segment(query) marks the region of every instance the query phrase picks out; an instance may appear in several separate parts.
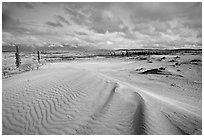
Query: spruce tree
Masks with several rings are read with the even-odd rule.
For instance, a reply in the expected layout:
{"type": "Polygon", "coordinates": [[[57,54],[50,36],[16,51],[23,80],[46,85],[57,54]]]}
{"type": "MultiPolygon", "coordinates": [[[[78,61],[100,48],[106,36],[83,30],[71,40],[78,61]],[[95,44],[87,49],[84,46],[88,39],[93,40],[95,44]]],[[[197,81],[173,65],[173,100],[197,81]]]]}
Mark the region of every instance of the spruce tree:
{"type": "Polygon", "coordinates": [[[16,54],[15,52],[16,62],[15,63],[17,68],[19,68],[21,63],[20,60],[19,52],[18,47],[17,45],[16,47],[16,54]]]}
{"type": "Polygon", "coordinates": [[[37,51],[38,57],[38,63],[40,63],[40,51],[37,51]]]}

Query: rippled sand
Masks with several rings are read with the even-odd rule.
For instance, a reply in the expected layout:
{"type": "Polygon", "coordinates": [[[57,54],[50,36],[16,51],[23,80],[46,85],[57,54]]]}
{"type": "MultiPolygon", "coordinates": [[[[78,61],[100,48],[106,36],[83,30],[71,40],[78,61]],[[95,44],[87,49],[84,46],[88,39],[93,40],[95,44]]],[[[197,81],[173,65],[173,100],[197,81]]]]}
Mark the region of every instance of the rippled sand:
{"type": "MultiPolygon", "coordinates": [[[[138,74],[130,73],[129,68],[135,68],[135,64],[131,62],[90,62],[72,63],[58,63],[48,64],[38,71],[33,71],[13,76],[3,80],[2,116],[2,130],[3,134],[201,134],[202,126],[201,103],[198,98],[192,98],[182,95],[179,88],[168,86],[160,82],[152,82],[151,77],[142,76],[138,74]]],[[[183,92],[183,94],[190,92],[190,91],[183,92]]],[[[202,86],[197,84],[197,87],[202,86]]],[[[176,78],[181,80],[182,78],[176,78]]]]}

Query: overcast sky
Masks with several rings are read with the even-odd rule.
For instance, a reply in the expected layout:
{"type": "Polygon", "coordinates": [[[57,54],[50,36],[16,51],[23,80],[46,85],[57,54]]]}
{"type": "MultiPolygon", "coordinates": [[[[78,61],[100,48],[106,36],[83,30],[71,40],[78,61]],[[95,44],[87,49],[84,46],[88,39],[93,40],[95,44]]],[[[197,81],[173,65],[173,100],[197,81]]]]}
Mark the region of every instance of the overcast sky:
{"type": "Polygon", "coordinates": [[[72,46],[90,46],[98,48],[106,48],[110,49],[125,48],[167,48],[200,47],[202,44],[202,7],[201,3],[3,3],[2,12],[2,36],[3,46],[10,42],[24,44],[30,46],[43,46],[53,44],[60,46],[68,44],[72,44],[72,46]]]}

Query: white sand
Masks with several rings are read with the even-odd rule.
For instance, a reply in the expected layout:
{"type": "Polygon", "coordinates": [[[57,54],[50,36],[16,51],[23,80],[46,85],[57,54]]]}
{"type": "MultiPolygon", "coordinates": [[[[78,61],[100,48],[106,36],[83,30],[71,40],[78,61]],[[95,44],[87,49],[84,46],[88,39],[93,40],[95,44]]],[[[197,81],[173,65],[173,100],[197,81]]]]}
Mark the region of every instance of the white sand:
{"type": "MultiPolygon", "coordinates": [[[[201,85],[195,84],[193,88],[189,90],[188,85],[194,83],[186,78],[178,78],[175,76],[169,77],[153,75],[142,75],[134,72],[138,65],[142,66],[144,62],[137,63],[130,61],[111,60],[109,61],[98,61],[63,63],[58,63],[48,64],[38,71],[33,71],[13,76],[3,80],[3,97],[2,112],[3,118],[2,128],[3,134],[201,134],[202,130],[202,122],[201,95],[201,85]],[[170,87],[170,83],[174,82],[181,87],[170,87]]],[[[180,72],[184,75],[186,73],[180,72]]]]}

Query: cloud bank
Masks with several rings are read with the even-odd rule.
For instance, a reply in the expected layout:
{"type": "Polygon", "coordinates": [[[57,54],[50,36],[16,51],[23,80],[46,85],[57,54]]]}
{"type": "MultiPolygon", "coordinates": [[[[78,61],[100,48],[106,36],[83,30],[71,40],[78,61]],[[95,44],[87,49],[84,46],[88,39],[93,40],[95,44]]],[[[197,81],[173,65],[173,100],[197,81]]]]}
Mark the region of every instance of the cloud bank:
{"type": "Polygon", "coordinates": [[[56,45],[65,45],[68,43],[75,46],[90,47],[102,49],[135,48],[201,48],[202,44],[202,3],[197,2],[187,3],[117,3],[5,3],[4,1],[2,9],[2,36],[3,44],[16,43],[22,44],[33,47],[38,46],[43,46],[48,43],[52,43],[56,45]]]}

